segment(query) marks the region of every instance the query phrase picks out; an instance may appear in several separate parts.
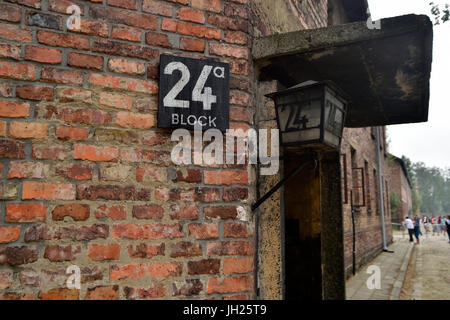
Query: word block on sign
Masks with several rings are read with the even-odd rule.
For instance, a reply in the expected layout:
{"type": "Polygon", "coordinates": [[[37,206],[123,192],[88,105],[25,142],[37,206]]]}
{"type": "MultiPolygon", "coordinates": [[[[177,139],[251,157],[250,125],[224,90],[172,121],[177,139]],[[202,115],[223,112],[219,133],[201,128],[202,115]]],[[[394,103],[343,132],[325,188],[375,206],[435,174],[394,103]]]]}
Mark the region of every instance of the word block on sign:
{"type": "Polygon", "coordinates": [[[168,55],[160,55],[160,64],[159,98],[158,111],[158,128],[177,128],[194,129],[196,125],[201,127],[204,130],[214,128],[223,131],[229,129],[229,64],[208,60],[187,58],[168,55]]]}

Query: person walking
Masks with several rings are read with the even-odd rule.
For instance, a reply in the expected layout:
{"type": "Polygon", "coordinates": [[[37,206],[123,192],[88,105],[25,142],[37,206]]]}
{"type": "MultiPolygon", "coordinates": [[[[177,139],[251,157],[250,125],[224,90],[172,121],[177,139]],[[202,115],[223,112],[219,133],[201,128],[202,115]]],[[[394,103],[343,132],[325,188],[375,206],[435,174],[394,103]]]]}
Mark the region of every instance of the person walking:
{"type": "Polygon", "coordinates": [[[414,233],[415,237],[417,240],[417,244],[420,244],[420,237],[421,233],[420,228],[420,224],[421,220],[419,216],[417,215],[414,220],[414,233]]]}
{"type": "Polygon", "coordinates": [[[446,217],[448,218],[446,219],[445,220],[445,231],[447,232],[449,240],[449,244],[450,242],[450,215],[446,217]]]}
{"type": "Polygon", "coordinates": [[[409,235],[410,239],[409,241],[411,242],[415,241],[413,240],[414,230],[414,224],[412,220],[407,216],[404,222],[405,225],[408,230],[409,235]]]}
{"type": "Polygon", "coordinates": [[[441,234],[445,236],[445,234],[446,230],[445,232],[446,218],[443,216],[440,217],[441,227],[441,234]]]}

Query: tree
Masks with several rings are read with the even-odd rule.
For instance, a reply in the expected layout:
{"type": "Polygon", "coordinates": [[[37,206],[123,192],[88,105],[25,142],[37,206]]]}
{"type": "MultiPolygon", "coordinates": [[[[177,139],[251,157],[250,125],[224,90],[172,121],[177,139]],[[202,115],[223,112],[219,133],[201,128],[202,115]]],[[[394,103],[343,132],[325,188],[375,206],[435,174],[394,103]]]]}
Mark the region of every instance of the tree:
{"type": "Polygon", "coordinates": [[[395,214],[400,206],[401,202],[401,201],[398,195],[394,193],[390,193],[390,205],[391,211],[394,215],[395,214]]]}
{"type": "Polygon", "coordinates": [[[441,22],[444,23],[450,20],[450,8],[449,4],[445,4],[444,8],[441,11],[441,8],[439,4],[435,4],[434,2],[430,2],[431,9],[431,13],[435,16],[435,25],[439,25],[441,22]]]}

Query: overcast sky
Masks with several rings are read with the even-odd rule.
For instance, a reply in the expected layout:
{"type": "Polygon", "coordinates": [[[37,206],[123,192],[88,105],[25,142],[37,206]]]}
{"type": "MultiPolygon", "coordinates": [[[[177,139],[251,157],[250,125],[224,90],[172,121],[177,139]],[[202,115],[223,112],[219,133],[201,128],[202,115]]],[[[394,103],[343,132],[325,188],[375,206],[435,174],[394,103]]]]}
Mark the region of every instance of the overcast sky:
{"type": "MultiPolygon", "coordinates": [[[[450,167],[450,104],[449,100],[450,92],[450,21],[434,27],[434,36],[433,59],[431,79],[431,91],[428,123],[388,126],[388,134],[391,140],[390,149],[391,153],[400,157],[404,155],[408,157],[414,162],[424,162],[427,166],[450,167]]],[[[432,0],[368,0],[373,20],[407,14],[427,14],[433,19],[429,4],[432,0]]],[[[450,4],[450,0],[434,0],[438,4],[442,7],[446,2],[450,4]]]]}

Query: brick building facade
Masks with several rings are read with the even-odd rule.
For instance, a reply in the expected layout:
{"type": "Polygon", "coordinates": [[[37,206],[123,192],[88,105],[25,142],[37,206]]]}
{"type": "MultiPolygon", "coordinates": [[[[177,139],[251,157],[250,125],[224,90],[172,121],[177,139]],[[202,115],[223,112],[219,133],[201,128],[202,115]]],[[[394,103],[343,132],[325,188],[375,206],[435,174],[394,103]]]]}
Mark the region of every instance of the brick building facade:
{"type": "Polygon", "coordinates": [[[402,159],[391,155],[392,159],[389,163],[391,192],[397,195],[398,200],[400,201],[399,206],[396,212],[392,212],[392,221],[396,223],[402,223],[406,216],[410,216],[413,214],[412,207],[412,185],[405,164],[402,159]]]}
{"type": "MultiPolygon", "coordinates": [[[[355,129],[345,128],[344,133],[344,138],[341,148],[341,155],[343,183],[344,230],[345,266],[347,277],[351,275],[353,264],[353,241],[355,241],[355,261],[357,270],[375,258],[383,249],[381,221],[380,194],[381,189],[379,185],[376,131],[374,127],[355,129]],[[351,193],[353,193],[353,202],[354,214],[352,219],[351,193]],[[355,226],[355,240],[353,240],[353,218],[355,226]]],[[[389,194],[391,187],[391,177],[388,166],[389,162],[386,149],[385,128],[380,128],[380,142],[384,208],[385,216],[386,239],[388,243],[392,242],[392,230],[389,194]]]]}
{"type": "MultiPolygon", "coordinates": [[[[306,0],[28,0],[5,0],[0,5],[0,299],[279,299],[283,298],[283,217],[280,191],[255,214],[249,206],[282,176],[261,177],[256,167],[248,165],[202,165],[176,166],[171,160],[171,130],[157,128],[159,61],[160,53],[226,62],[230,67],[230,129],[275,128],[273,103],[263,96],[283,87],[277,81],[259,78],[251,48],[256,37],[359,21],[366,18],[367,1],[306,0]],[[67,267],[77,265],[81,272],[81,289],[67,288],[67,267]],[[73,4],[80,9],[81,26],[66,23],[77,14],[66,10],[73,4]]],[[[347,197],[353,184],[352,168],[368,166],[367,205],[357,212],[358,239],[358,266],[380,251],[380,223],[377,197],[375,145],[370,128],[346,129],[341,153],[346,155],[347,197]]],[[[339,167],[337,157],[324,162],[331,174],[321,174],[320,196],[341,200],[339,192],[325,191],[338,189],[339,167]]],[[[348,270],[351,220],[348,198],[344,204],[345,264],[348,270]]],[[[339,229],[341,210],[331,204],[329,212],[339,229]]],[[[334,288],[333,278],[325,274],[324,287],[334,288]]],[[[341,245],[341,239],[333,240],[332,233],[325,233],[324,240],[341,245]]],[[[327,261],[333,261],[333,252],[324,249],[327,261]]],[[[326,270],[340,271],[327,262],[326,270]]],[[[387,206],[387,225],[390,214],[387,206]]]]}

